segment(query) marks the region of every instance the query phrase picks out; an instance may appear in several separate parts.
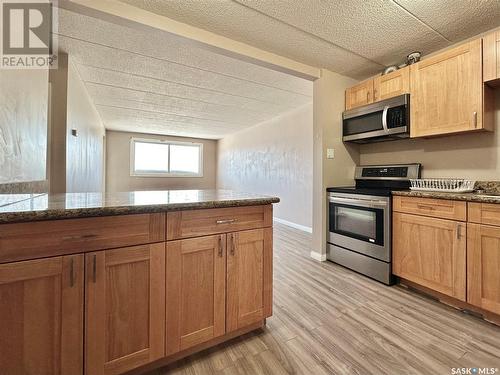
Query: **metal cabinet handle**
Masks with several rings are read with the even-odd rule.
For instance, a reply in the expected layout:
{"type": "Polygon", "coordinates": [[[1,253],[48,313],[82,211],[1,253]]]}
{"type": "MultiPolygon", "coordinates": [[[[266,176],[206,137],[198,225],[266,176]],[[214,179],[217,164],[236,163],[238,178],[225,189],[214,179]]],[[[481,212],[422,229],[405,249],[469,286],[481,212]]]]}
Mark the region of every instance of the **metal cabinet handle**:
{"type": "Polygon", "coordinates": [[[367,95],[367,101],[369,104],[370,100],[370,93],[368,90],[367,95]]]}
{"type": "Polygon", "coordinates": [[[461,230],[462,226],[459,224],[458,223],[457,230],[457,239],[461,239],[461,230]]]}
{"type": "Polygon", "coordinates": [[[74,260],[75,259],[71,258],[70,265],[70,287],[72,288],[74,285],[74,277],[75,279],[74,270],[74,260]]]}
{"type": "Polygon", "coordinates": [[[477,119],[477,112],[473,112],[473,120],[474,128],[477,128],[478,124],[477,119]]]}
{"type": "Polygon", "coordinates": [[[62,241],[81,240],[85,240],[92,239],[98,237],[98,235],[94,234],[87,234],[85,235],[74,235],[66,236],[62,237],[62,241]]]}
{"type": "Polygon", "coordinates": [[[224,224],[229,224],[233,223],[237,221],[237,219],[223,219],[221,220],[217,220],[216,223],[217,225],[224,224]]]}
{"type": "Polygon", "coordinates": [[[218,249],[218,253],[219,257],[222,257],[223,255],[222,238],[222,236],[219,236],[219,240],[218,244],[219,248],[218,249]]]}
{"type": "Polygon", "coordinates": [[[231,234],[231,255],[233,255],[234,257],[235,253],[236,244],[235,241],[235,234],[231,234]]]}
{"type": "Polygon", "coordinates": [[[423,209],[434,210],[434,207],[420,204],[417,204],[417,206],[419,209],[423,209]]]}
{"type": "Polygon", "coordinates": [[[92,267],[93,271],[93,283],[96,283],[96,274],[97,270],[96,259],[96,255],[93,255],[93,263],[92,267]]]}

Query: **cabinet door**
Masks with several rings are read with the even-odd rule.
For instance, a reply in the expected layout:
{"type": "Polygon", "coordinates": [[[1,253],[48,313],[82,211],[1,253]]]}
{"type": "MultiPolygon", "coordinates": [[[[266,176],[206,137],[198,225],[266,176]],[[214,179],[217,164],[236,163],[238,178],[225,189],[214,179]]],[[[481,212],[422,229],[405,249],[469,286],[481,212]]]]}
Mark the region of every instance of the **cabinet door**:
{"type": "Polygon", "coordinates": [[[373,96],[374,82],[372,78],[355,86],[348,88],[345,93],[346,97],[345,99],[346,103],[346,110],[368,104],[373,103],[373,96]]]}
{"type": "Polygon", "coordinates": [[[385,75],[377,76],[379,77],[374,78],[374,101],[378,101],[405,94],[410,92],[410,70],[408,66],[385,75]]]}
{"type": "Polygon", "coordinates": [[[483,76],[484,82],[488,82],[498,80],[500,79],[500,31],[496,31],[487,35],[483,38],[483,76]]]}
{"type": "Polygon", "coordinates": [[[272,309],[272,228],[261,229],[231,233],[228,237],[227,286],[227,321],[227,332],[233,331],[251,324],[258,322],[271,315],[272,309]]]}
{"type": "Polygon", "coordinates": [[[432,57],[410,66],[411,88],[411,137],[430,136],[475,130],[483,128],[483,110],[482,57],[481,40],[475,40],[432,57]]]}
{"type": "Polygon", "coordinates": [[[466,228],[464,224],[455,221],[398,213],[394,212],[393,217],[394,222],[393,229],[393,273],[398,276],[452,297],[465,301],[466,289],[466,228]]]}
{"type": "Polygon", "coordinates": [[[468,239],[467,262],[468,297],[467,299],[469,303],[500,315],[500,227],[496,227],[476,224],[468,224],[468,239]]]}
{"type": "Polygon", "coordinates": [[[86,254],[86,308],[85,369],[87,375],[119,374],[165,356],[165,243],[156,244],[109,250],[86,254]]]}
{"type": "Polygon", "coordinates": [[[77,255],[13,263],[0,265],[0,373],[16,375],[50,375],[83,374],[83,256],[77,255]]]}
{"type": "Polygon", "coordinates": [[[167,345],[166,354],[170,355],[222,335],[225,333],[225,307],[226,289],[225,284],[226,262],[226,234],[181,240],[167,242],[167,258],[166,262],[167,282],[167,314],[166,339],[167,345]]]}

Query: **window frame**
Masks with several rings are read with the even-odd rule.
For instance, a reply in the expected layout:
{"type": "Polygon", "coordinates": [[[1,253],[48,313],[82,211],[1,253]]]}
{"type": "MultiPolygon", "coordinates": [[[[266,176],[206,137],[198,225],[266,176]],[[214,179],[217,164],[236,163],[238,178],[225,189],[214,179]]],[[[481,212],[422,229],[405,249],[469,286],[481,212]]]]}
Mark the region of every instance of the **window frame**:
{"type": "Polygon", "coordinates": [[[182,177],[188,178],[191,177],[199,178],[197,177],[203,177],[203,143],[197,142],[189,142],[165,140],[157,139],[132,137],[130,140],[130,177],[182,177]],[[199,149],[199,173],[184,172],[152,172],[141,171],[137,172],[135,169],[135,142],[144,143],[159,144],[168,145],[168,170],[170,171],[170,163],[171,159],[170,154],[170,145],[176,145],[198,147],[199,149]]]}

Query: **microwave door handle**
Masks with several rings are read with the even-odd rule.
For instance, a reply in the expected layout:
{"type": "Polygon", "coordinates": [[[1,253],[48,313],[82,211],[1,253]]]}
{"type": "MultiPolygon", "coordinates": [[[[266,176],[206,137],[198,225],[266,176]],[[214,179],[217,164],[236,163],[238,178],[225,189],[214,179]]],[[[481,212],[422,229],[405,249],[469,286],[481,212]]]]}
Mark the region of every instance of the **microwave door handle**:
{"type": "Polygon", "coordinates": [[[390,107],[389,106],[385,106],[383,110],[382,117],[382,125],[385,132],[388,133],[389,131],[387,121],[387,117],[388,111],[390,107]]]}

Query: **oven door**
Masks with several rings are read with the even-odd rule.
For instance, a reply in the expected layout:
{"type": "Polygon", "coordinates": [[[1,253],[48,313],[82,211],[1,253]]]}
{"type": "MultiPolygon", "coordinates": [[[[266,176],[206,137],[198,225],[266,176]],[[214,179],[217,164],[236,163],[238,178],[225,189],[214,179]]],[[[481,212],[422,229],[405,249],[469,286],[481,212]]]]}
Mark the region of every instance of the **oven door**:
{"type": "Polygon", "coordinates": [[[350,194],[334,193],[330,193],[329,198],[329,243],[364,254],[377,259],[389,262],[391,257],[390,248],[390,198],[386,197],[367,196],[350,194]]]}

